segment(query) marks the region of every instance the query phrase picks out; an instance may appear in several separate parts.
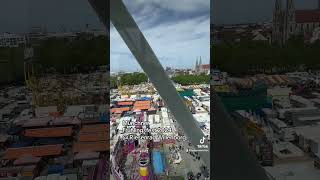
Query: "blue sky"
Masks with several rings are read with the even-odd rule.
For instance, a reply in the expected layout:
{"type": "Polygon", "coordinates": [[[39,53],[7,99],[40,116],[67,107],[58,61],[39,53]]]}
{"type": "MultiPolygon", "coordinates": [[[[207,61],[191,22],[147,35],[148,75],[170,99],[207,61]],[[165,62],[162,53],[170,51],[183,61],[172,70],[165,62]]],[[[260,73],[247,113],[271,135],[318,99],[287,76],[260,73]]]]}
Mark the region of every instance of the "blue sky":
{"type": "MultiPolygon", "coordinates": [[[[140,28],[146,37],[147,40],[155,52],[161,63],[164,67],[168,66],[178,68],[193,68],[197,57],[202,56],[202,63],[208,63],[210,54],[209,44],[210,40],[210,0],[134,0],[124,0],[125,4],[140,28]]],[[[110,55],[111,69],[112,72],[125,71],[139,71],[141,70],[140,66],[130,52],[116,30],[111,25],[110,36],[110,45],[111,51],[110,55]]]]}

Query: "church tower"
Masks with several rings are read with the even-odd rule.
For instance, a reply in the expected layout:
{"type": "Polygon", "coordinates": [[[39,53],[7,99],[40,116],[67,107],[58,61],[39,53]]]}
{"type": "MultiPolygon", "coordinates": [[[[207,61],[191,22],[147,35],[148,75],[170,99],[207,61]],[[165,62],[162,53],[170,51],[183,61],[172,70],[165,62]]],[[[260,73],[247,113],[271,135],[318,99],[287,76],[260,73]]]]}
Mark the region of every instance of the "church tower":
{"type": "Polygon", "coordinates": [[[198,65],[199,67],[198,60],[199,59],[196,59],[195,71],[197,72],[198,70],[198,65]]]}
{"type": "Polygon", "coordinates": [[[285,29],[285,37],[284,41],[287,41],[290,37],[290,35],[294,34],[296,30],[295,27],[295,13],[294,0],[287,0],[286,4],[286,8],[285,29]]]}
{"type": "Polygon", "coordinates": [[[273,14],[273,25],[272,36],[272,40],[273,42],[277,42],[281,41],[282,37],[282,27],[280,27],[284,24],[282,24],[283,20],[282,1],[283,0],[276,0],[273,14]]]}
{"type": "Polygon", "coordinates": [[[287,3],[287,7],[288,11],[287,9],[288,13],[289,17],[288,16],[289,22],[291,22],[295,21],[295,9],[294,0],[286,0],[288,1],[287,3]]]}

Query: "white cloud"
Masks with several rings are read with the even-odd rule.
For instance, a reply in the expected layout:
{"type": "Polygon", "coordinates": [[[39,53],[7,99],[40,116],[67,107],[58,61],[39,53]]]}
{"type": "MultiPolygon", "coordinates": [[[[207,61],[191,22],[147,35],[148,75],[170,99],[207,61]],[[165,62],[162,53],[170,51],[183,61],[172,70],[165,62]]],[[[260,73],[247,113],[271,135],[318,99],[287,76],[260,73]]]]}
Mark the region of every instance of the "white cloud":
{"type": "Polygon", "coordinates": [[[125,4],[130,5],[130,9],[131,7],[134,11],[142,6],[154,5],[153,6],[159,7],[170,10],[181,12],[192,12],[199,11],[199,9],[209,9],[210,5],[210,0],[133,0],[126,0],[125,3],[125,4]]]}
{"type": "MultiPolygon", "coordinates": [[[[194,66],[197,57],[201,56],[203,62],[209,62],[210,50],[209,44],[210,42],[210,15],[209,13],[205,16],[201,16],[189,19],[179,20],[174,22],[166,21],[159,25],[153,26],[146,28],[142,28],[142,31],[150,45],[159,59],[163,66],[168,66],[180,68],[190,68],[194,66]]],[[[110,57],[111,61],[111,71],[117,71],[121,70],[130,71],[134,71],[141,68],[138,64],[116,30],[113,27],[110,32],[111,49],[111,53],[110,57]]],[[[135,13],[133,16],[139,27],[143,27],[149,23],[152,22],[153,16],[145,17],[135,13]],[[146,21],[138,21],[144,19],[150,19],[146,21]]],[[[172,0],[170,4],[174,4],[178,5],[179,0],[172,0]]],[[[186,4],[194,4],[194,1],[185,0],[186,4]]],[[[152,10],[162,13],[159,9],[160,8],[152,10]]],[[[143,0],[137,0],[141,3],[147,3],[143,0]]],[[[155,0],[150,0],[158,3],[161,1],[155,0]]],[[[187,10],[187,7],[183,8],[187,10]]]]}

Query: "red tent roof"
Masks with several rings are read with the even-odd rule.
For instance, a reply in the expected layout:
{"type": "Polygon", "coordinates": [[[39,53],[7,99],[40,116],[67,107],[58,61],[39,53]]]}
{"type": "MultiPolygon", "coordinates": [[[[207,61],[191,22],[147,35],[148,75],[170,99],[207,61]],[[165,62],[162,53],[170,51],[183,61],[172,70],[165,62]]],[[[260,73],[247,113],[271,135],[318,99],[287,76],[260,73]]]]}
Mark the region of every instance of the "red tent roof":
{"type": "Polygon", "coordinates": [[[320,22],[320,10],[296,10],[295,13],[295,18],[297,23],[315,22],[320,22]]]}
{"type": "Polygon", "coordinates": [[[108,151],[110,147],[108,144],[110,143],[106,141],[97,141],[95,142],[80,142],[74,143],[73,150],[73,152],[95,152],[108,151]]]}
{"type": "Polygon", "coordinates": [[[133,105],[133,102],[131,101],[121,101],[117,103],[118,105],[122,106],[133,105]]]}
{"type": "Polygon", "coordinates": [[[27,147],[17,148],[8,148],[5,153],[5,155],[3,159],[17,159],[24,156],[30,156],[39,157],[56,155],[60,155],[62,152],[62,146],[64,146],[60,144],[58,145],[54,145],[36,146],[27,147]]]}
{"type": "Polygon", "coordinates": [[[210,64],[205,64],[201,65],[201,68],[204,69],[210,69],[210,64]]]}
{"type": "Polygon", "coordinates": [[[53,128],[45,128],[33,129],[29,129],[25,130],[25,131],[24,135],[28,137],[67,137],[71,136],[73,131],[72,128],[73,127],[55,127],[53,128]]]}

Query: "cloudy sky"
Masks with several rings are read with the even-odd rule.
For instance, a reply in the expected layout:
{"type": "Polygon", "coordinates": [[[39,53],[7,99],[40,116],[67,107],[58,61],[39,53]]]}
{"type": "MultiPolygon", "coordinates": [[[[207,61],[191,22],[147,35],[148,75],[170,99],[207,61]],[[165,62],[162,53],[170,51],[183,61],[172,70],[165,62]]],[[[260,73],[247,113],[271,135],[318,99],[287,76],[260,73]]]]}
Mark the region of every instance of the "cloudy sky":
{"type": "Polygon", "coordinates": [[[60,31],[61,29],[72,30],[83,30],[88,23],[90,28],[103,28],[103,27],[95,13],[91,7],[87,0],[0,0],[0,32],[29,32],[33,26],[39,26],[46,27],[50,31],[60,31]]]}
{"type": "MultiPolygon", "coordinates": [[[[209,0],[124,0],[125,3],[145,35],[163,65],[167,66],[183,68],[189,68],[194,66],[196,57],[202,56],[203,62],[209,62],[209,22],[220,24],[241,23],[271,21],[274,4],[274,0],[211,0],[211,5],[209,0]]],[[[103,28],[98,18],[86,0],[1,0],[0,5],[0,32],[29,32],[33,26],[45,26],[50,31],[60,31],[61,29],[72,30],[84,30],[86,23],[92,28],[103,28]]],[[[112,27],[111,32],[111,66],[112,70],[117,71],[121,70],[130,71],[140,70],[140,67],[123,42],[116,31],[112,27]]],[[[317,7],[317,0],[295,0],[297,9],[312,9],[317,7]]]]}
{"type": "MultiPolygon", "coordinates": [[[[50,30],[58,30],[64,27],[67,29],[81,29],[85,27],[85,24],[89,24],[93,27],[101,27],[101,24],[87,1],[88,0],[0,0],[0,32],[25,32],[30,30],[32,26],[45,26],[50,30]]],[[[146,26],[152,26],[157,25],[157,21],[163,22],[170,21],[178,21],[189,18],[195,18],[208,13],[209,11],[208,5],[210,0],[124,0],[137,19],[145,22],[146,26]],[[156,11],[152,13],[147,12],[151,10],[156,11]]],[[[220,24],[249,22],[270,21],[272,17],[272,12],[275,0],[211,0],[211,22],[220,24]]],[[[298,9],[310,9],[316,7],[318,0],[294,0],[295,4],[298,9]]]]}
{"type": "MultiPolygon", "coordinates": [[[[161,63],[164,67],[187,68],[193,68],[197,57],[201,56],[203,63],[209,63],[210,19],[210,0],[133,0],[124,0],[125,4],[140,28],[146,37],[147,40],[155,52],[161,63]]],[[[140,71],[141,69],[139,65],[130,52],[116,30],[111,25],[110,36],[110,42],[111,52],[110,56],[111,64],[111,71],[115,72],[120,71],[140,71]]]]}
{"type": "MultiPolygon", "coordinates": [[[[218,24],[246,23],[255,22],[263,22],[272,20],[272,14],[274,7],[275,0],[211,0],[211,22],[218,24]]],[[[295,6],[298,9],[313,9],[317,7],[318,0],[294,0],[295,6]]],[[[285,1],[287,0],[282,0],[285,1]]]]}

